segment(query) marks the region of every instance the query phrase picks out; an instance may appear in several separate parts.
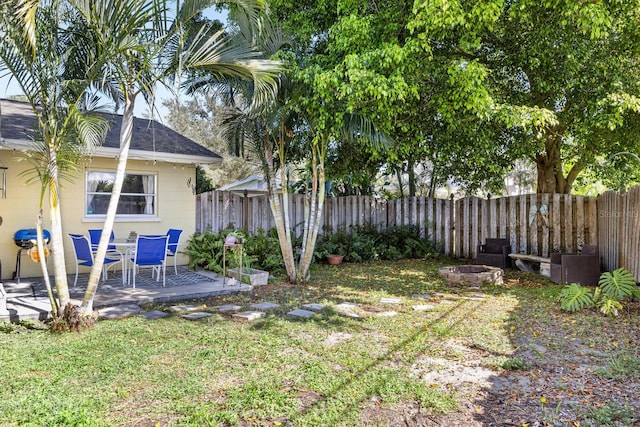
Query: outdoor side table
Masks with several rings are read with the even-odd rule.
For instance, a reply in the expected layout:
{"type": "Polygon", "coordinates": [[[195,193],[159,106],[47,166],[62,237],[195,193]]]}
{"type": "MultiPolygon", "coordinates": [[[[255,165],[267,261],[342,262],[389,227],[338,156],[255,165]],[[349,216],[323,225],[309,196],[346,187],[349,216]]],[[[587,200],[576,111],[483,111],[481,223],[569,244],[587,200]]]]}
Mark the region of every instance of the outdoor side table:
{"type": "Polygon", "coordinates": [[[240,264],[238,267],[240,270],[242,267],[243,247],[243,243],[226,244],[226,242],[223,246],[223,286],[227,285],[226,284],[226,253],[227,249],[234,250],[239,250],[240,252],[240,264]]]}

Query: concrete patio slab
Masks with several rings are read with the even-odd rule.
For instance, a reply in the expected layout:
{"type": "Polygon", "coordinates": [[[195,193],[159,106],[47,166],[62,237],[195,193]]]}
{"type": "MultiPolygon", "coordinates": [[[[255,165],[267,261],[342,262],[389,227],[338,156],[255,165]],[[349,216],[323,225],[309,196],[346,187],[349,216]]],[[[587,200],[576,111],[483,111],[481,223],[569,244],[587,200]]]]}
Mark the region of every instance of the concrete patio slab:
{"type": "MultiPolygon", "coordinates": [[[[224,286],[222,276],[206,271],[188,271],[185,266],[178,266],[178,275],[168,272],[166,278],[166,286],[143,276],[136,283],[135,290],[128,286],[123,286],[121,278],[111,275],[107,281],[100,283],[94,302],[94,309],[99,310],[108,307],[130,304],[139,305],[183,301],[249,291],[254,289],[250,286],[242,283],[234,287],[224,286]]],[[[52,310],[44,287],[42,278],[23,278],[19,284],[8,281],[4,281],[4,287],[7,293],[7,308],[9,315],[0,316],[0,321],[7,321],[16,322],[27,319],[36,320],[46,320],[52,310]],[[36,291],[36,299],[32,295],[32,284],[36,291]]],[[[84,294],[85,289],[81,287],[70,288],[71,297],[74,303],[79,303],[84,294]]],[[[87,283],[89,274],[81,274],[78,278],[78,283],[87,283]]],[[[73,283],[73,275],[70,275],[70,283],[73,283]]]]}

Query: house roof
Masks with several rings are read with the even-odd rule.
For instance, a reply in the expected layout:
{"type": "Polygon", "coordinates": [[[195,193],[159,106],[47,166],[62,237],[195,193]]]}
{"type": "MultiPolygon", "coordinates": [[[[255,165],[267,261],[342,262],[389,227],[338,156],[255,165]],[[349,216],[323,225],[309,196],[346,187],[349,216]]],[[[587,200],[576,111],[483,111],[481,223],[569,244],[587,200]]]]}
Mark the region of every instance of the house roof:
{"type": "MultiPolygon", "coordinates": [[[[171,163],[204,164],[218,163],[222,160],[220,156],[168,127],[154,120],[134,117],[132,138],[129,153],[129,159],[162,161],[171,163]]],[[[30,105],[24,102],[2,99],[0,103],[0,149],[10,149],[25,150],[30,147],[31,138],[37,126],[37,122],[30,105]]],[[[111,124],[103,145],[95,150],[92,155],[98,157],[117,157],[119,152],[119,137],[122,115],[105,115],[111,124]]]]}
{"type": "MultiPolygon", "coordinates": [[[[267,184],[264,177],[258,175],[254,175],[243,179],[223,186],[218,189],[220,191],[230,191],[241,195],[245,195],[250,197],[267,194],[267,184]]],[[[276,187],[278,191],[281,190],[281,180],[276,179],[276,187]]]]}

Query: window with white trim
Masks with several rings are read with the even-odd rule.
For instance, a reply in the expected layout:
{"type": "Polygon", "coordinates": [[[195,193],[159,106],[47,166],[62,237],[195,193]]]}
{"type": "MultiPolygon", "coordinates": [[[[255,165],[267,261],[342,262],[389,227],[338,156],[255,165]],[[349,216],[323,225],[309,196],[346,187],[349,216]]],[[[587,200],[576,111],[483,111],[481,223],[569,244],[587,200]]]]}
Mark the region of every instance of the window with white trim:
{"type": "MultiPolygon", "coordinates": [[[[156,216],[157,188],[157,178],[155,174],[136,174],[126,173],[116,215],[156,216]]],[[[86,216],[101,216],[106,215],[115,177],[115,172],[93,171],[86,171],[86,216]]]]}

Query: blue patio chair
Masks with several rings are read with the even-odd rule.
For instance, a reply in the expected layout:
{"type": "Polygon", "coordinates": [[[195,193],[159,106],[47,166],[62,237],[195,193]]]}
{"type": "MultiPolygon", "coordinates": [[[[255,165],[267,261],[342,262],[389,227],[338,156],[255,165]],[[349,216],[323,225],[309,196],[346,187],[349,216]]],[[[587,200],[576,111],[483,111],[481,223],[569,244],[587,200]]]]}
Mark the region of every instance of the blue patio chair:
{"type": "MultiPolygon", "coordinates": [[[[88,231],[92,249],[95,251],[97,249],[102,233],[102,229],[89,229],[88,231]]],[[[110,252],[119,252],[114,245],[109,245],[107,251],[110,252]]],[[[113,241],[115,239],[115,235],[113,229],[110,236],[110,241],[113,241]]]]}
{"type": "Polygon", "coordinates": [[[168,239],[168,243],[167,256],[173,257],[174,261],[174,271],[177,276],[177,252],[182,232],[182,230],[176,229],[169,229],[167,233],[168,239]]]}
{"type": "Polygon", "coordinates": [[[136,242],[135,251],[129,259],[131,268],[129,271],[133,274],[133,288],[135,288],[135,280],[138,267],[152,267],[152,279],[157,271],[157,281],[159,281],[161,270],[163,278],[163,286],[166,286],[166,261],[168,242],[168,236],[151,236],[139,235],[136,242]]]}
{"type": "MultiPolygon", "coordinates": [[[[74,282],[74,286],[76,285],[77,281],[79,266],[85,266],[90,267],[94,265],[94,256],[89,239],[85,235],[79,234],[68,234],[69,238],[72,240],[76,262],[76,268],[74,282]]],[[[122,258],[113,258],[105,257],[102,273],[103,273],[103,280],[107,280],[107,272],[109,268],[119,262],[122,264],[122,258]]],[[[124,268],[123,270],[123,284],[124,282],[124,268]]]]}

